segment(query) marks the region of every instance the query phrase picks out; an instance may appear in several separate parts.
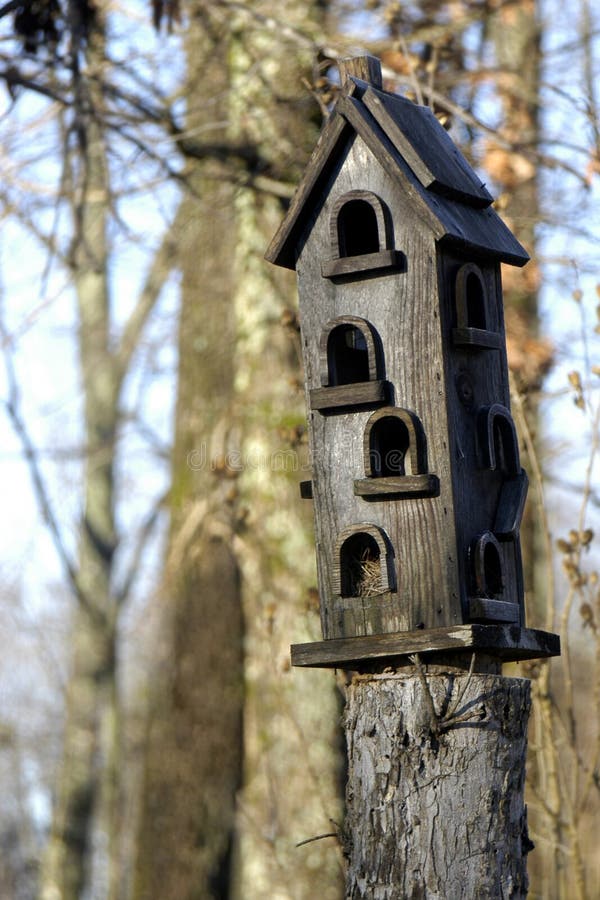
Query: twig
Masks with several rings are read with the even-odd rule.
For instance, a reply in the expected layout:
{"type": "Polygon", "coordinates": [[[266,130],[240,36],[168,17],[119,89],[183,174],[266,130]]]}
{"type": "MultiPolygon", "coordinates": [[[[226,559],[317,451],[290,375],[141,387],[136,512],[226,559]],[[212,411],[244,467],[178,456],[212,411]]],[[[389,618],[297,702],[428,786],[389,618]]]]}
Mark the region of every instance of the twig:
{"type": "Polygon", "coordinates": [[[115,601],[118,605],[122,605],[127,601],[139,570],[140,562],[148,541],[156,525],[161,511],[164,507],[168,494],[166,491],[161,497],[159,497],[144,520],[139,530],[136,543],[127,573],[123,579],[122,586],[115,591],[115,601]]]}
{"type": "Polygon", "coordinates": [[[339,836],[338,832],[329,832],[306,839],[299,842],[295,844],[296,848],[297,848],[316,841],[331,837],[336,837],[339,841],[339,836]]]}
{"type": "Polygon", "coordinates": [[[132,356],[139,343],[139,337],[156,303],[169,274],[175,264],[177,247],[176,240],[178,229],[181,225],[176,216],[175,222],[168,230],[165,237],[157,249],[148,272],[136,304],[123,328],[121,339],[115,354],[115,359],[119,380],[123,379],[127,373],[132,356]]]}
{"type": "Polygon", "coordinates": [[[454,715],[441,719],[439,725],[439,732],[449,731],[457,725],[477,719],[481,722],[485,715],[485,706],[482,704],[460,715],[454,715]]]}
{"type": "Polygon", "coordinates": [[[470,666],[464,683],[451,710],[449,710],[444,718],[446,720],[453,718],[463,699],[468,688],[469,687],[474,670],[476,658],[476,653],[473,651],[471,658],[470,666]]]}
{"type": "MultiPolygon", "coordinates": [[[[405,37],[400,35],[399,40],[403,54],[409,67],[410,79],[410,84],[414,90],[418,104],[422,106],[424,105],[424,100],[423,91],[419,79],[416,74],[415,67],[408,49],[408,46],[405,37]]],[[[433,94],[433,89],[427,93],[430,99],[433,94]]]]}
{"type": "Polygon", "coordinates": [[[49,530],[57,553],[64,568],[76,597],[87,609],[94,610],[80,584],[77,569],[65,545],[60,528],[52,507],[39,462],[37,451],[31,438],[20,410],[21,405],[19,389],[12,357],[13,345],[2,318],[0,318],[0,330],[8,387],[8,398],[4,403],[7,413],[22,447],[37,501],[40,508],[41,515],[49,530]]]}

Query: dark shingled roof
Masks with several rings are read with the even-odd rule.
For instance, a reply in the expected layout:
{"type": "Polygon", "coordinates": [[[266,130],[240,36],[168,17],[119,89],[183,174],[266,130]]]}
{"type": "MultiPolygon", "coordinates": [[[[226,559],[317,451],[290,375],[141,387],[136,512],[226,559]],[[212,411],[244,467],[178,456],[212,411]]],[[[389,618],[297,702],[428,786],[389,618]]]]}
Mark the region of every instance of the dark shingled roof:
{"type": "Polygon", "coordinates": [[[403,181],[417,212],[428,222],[436,239],[461,246],[468,251],[482,252],[507,263],[522,266],[528,261],[528,255],[490,205],[493,199],[430,109],[351,77],[347,81],[323,130],[287,213],[266,253],[266,259],[276,264],[294,269],[300,249],[307,218],[326,188],[330,172],[354,131],[362,138],[391,178],[403,181]]]}

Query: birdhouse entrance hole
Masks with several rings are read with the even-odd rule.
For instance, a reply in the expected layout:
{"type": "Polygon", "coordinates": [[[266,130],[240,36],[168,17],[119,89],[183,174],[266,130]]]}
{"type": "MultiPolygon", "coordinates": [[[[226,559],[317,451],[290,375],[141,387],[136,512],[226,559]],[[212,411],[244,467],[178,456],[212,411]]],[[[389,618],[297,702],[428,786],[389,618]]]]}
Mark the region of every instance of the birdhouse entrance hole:
{"type": "Polygon", "coordinates": [[[365,382],[371,379],[369,352],[365,336],[361,330],[354,325],[345,324],[336,326],[330,333],[327,344],[328,384],[332,386],[357,382],[365,382]]]}
{"type": "Polygon", "coordinates": [[[311,408],[326,411],[333,411],[350,407],[381,405],[387,401],[388,385],[384,380],[384,365],[381,341],[376,331],[367,320],[355,316],[336,317],[327,324],[321,333],[319,352],[321,387],[311,390],[311,408]]]}
{"type": "Polygon", "coordinates": [[[409,455],[410,441],[410,434],[404,421],[396,416],[386,416],[377,420],[371,429],[369,454],[371,471],[374,477],[382,477],[398,475],[413,474],[409,455]]]}
{"type": "Polygon", "coordinates": [[[491,313],[487,288],[482,271],[475,264],[469,263],[462,266],[457,273],[455,283],[455,301],[456,323],[453,333],[453,341],[455,345],[468,346],[474,348],[499,348],[502,342],[501,337],[490,325],[491,313]]]}
{"type": "Polygon", "coordinates": [[[511,602],[504,596],[506,584],[503,553],[496,537],[490,532],[485,532],[474,543],[471,550],[471,561],[474,596],[469,599],[469,615],[472,620],[489,621],[520,622],[519,603],[511,602]]]}
{"type": "Polygon", "coordinates": [[[493,429],[493,444],[495,464],[495,468],[508,473],[515,474],[519,471],[518,458],[518,449],[512,423],[507,421],[504,417],[497,416],[494,420],[493,429]]]}
{"type": "Polygon", "coordinates": [[[520,466],[518,442],[515,426],[509,411],[503,406],[499,404],[494,404],[489,407],[483,407],[478,414],[478,429],[482,455],[482,463],[484,467],[493,470],[498,470],[512,476],[519,475],[521,470],[520,466]]]}
{"type": "Polygon", "coordinates": [[[341,569],[341,582],[342,596],[349,597],[370,597],[381,593],[381,567],[380,550],[376,541],[371,535],[364,533],[358,533],[347,539],[342,546],[340,563],[341,569]]]}
{"type": "Polygon", "coordinates": [[[337,229],[339,253],[340,258],[378,252],[380,248],[379,230],[376,212],[371,204],[363,199],[354,199],[344,203],[338,214],[337,229]]]}
{"type": "Polygon", "coordinates": [[[331,259],[323,261],[321,270],[324,278],[347,278],[371,272],[377,274],[384,270],[397,270],[405,265],[405,256],[393,248],[391,215],[387,207],[378,196],[368,191],[356,189],[339,196],[333,205],[330,221],[330,245],[331,259]]]}
{"type": "Polygon", "coordinates": [[[353,492],[361,496],[373,498],[382,495],[410,495],[430,496],[439,493],[439,482],[436,476],[428,473],[425,432],[419,418],[409,410],[392,407],[386,407],[372,414],[366,425],[363,444],[364,462],[366,478],[355,480],[353,492]]]}
{"type": "Polygon", "coordinates": [[[338,536],[335,556],[336,564],[334,568],[332,585],[334,593],[342,597],[355,598],[364,598],[378,596],[394,589],[394,578],[392,562],[393,552],[389,539],[378,526],[365,523],[347,528],[338,536]]]}
{"type": "Polygon", "coordinates": [[[466,280],[466,310],[468,327],[487,330],[486,313],[486,301],[484,291],[483,284],[479,276],[472,271],[468,273],[466,280]]]}
{"type": "Polygon", "coordinates": [[[489,535],[485,535],[478,543],[476,554],[476,577],[478,589],[482,596],[491,597],[497,597],[503,593],[503,570],[500,549],[496,541],[489,535]]]}

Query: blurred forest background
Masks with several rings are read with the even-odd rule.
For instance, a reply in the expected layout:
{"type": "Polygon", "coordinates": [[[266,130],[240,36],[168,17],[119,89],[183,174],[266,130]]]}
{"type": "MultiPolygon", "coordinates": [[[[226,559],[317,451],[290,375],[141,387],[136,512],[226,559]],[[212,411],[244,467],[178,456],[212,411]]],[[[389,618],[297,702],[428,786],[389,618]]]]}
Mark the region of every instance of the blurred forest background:
{"type": "Polygon", "coordinates": [[[597,551],[600,334],[600,8],[585,0],[454,0],[446,3],[391,0],[11,0],[0,7],[0,212],[0,292],[3,516],[0,584],[0,896],[9,900],[211,900],[335,900],[343,895],[341,685],[332,672],[290,670],[289,643],[320,639],[310,504],[299,500],[298,483],[307,464],[294,276],[266,265],[262,255],[285,210],[336,93],[336,59],[365,50],[382,58],[385,86],[432,107],[497,197],[497,208],[533,257],[526,269],[504,272],[513,410],[531,483],[524,537],[528,624],[561,632],[563,657],[514,668],[533,680],[534,698],[528,767],[531,897],[580,899],[600,896],[600,564],[597,551]]]}

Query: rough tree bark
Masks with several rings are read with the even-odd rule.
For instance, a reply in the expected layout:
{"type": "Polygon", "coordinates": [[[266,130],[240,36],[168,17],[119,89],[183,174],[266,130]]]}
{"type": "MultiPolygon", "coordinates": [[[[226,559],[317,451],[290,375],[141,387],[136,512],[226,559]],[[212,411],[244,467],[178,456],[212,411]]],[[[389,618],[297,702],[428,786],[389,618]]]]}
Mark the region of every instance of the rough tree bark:
{"type": "MultiPolygon", "coordinates": [[[[183,280],[176,441],[173,463],[172,523],[164,589],[168,661],[154,686],[134,893],[135,898],[263,897],[292,891],[296,898],[340,896],[335,841],[310,843],[298,851],[293,843],[331,827],[327,817],[339,809],[324,788],[337,762],[331,748],[319,755],[300,727],[309,705],[316,711],[331,703],[335,683],[323,685],[318,697],[296,699],[288,672],[280,661],[283,639],[287,663],[290,630],[284,627],[294,603],[304,612],[303,580],[289,573],[288,543],[300,557],[306,551],[302,525],[291,517],[272,525],[283,509],[298,508],[297,473],[276,467],[282,439],[273,432],[280,419],[289,428],[304,400],[296,381],[298,356],[279,322],[290,283],[271,284],[262,255],[281,212],[276,200],[239,185],[254,174],[226,152],[224,158],[188,163],[193,192],[183,203],[179,233],[183,280]],[[245,639],[252,655],[243,695],[241,597],[237,563],[244,565],[245,608],[251,628],[245,639]],[[235,831],[236,792],[241,776],[241,714],[245,717],[247,787],[235,831]],[[304,777],[308,768],[322,792],[307,803],[304,777]],[[276,457],[272,469],[254,465],[258,447],[276,457]],[[239,847],[236,881],[232,886],[231,842],[239,847]],[[250,500],[245,527],[239,501],[250,500]]],[[[272,162],[272,173],[284,186],[295,179],[314,141],[314,105],[300,78],[311,69],[306,59],[297,60],[275,34],[259,29],[250,13],[265,9],[249,2],[226,21],[199,8],[186,28],[189,110],[186,133],[256,149],[258,158],[272,162]]],[[[316,10],[289,2],[276,8],[280,22],[309,23],[316,10]]]]}
{"type": "Polygon", "coordinates": [[[532,846],[528,838],[524,800],[526,731],[530,704],[529,681],[492,674],[427,674],[419,672],[356,676],[348,688],[345,721],[348,761],[346,839],[349,864],[346,898],[371,900],[489,898],[525,898],[527,890],[526,855],[532,846]]]}
{"type": "MultiPolygon", "coordinates": [[[[163,584],[166,663],[153,685],[135,880],[134,897],[170,900],[226,898],[229,890],[237,792],[242,776],[243,626],[239,569],[232,548],[236,501],[235,473],[227,467],[227,455],[236,365],[232,262],[236,244],[233,183],[221,177],[210,160],[188,166],[188,190],[178,214],[177,238],[181,281],[178,388],[170,502],[171,524],[163,584]]],[[[201,7],[190,15],[186,36],[188,116],[187,131],[227,139],[226,126],[229,91],[227,25],[217,25],[201,7]]]]}
{"type": "Polygon", "coordinates": [[[113,316],[109,268],[112,248],[108,233],[113,212],[102,81],[105,65],[105,22],[99,12],[87,40],[83,43],[77,22],[72,23],[73,52],[81,67],[73,66],[74,115],[77,127],[77,144],[69,149],[65,167],[73,234],[68,261],[77,304],[79,365],[83,400],[82,440],[85,451],[81,520],[78,524],[78,544],[75,560],[71,560],[58,528],[52,529],[75,601],[70,639],[71,655],[66,694],[63,753],[59,765],[50,833],[43,857],[38,891],[41,900],[77,900],[90,890],[93,828],[102,835],[104,847],[100,868],[108,897],[115,898],[118,886],[119,794],[121,776],[119,719],[118,644],[119,617],[132,584],[116,586],[114,562],[119,543],[116,514],[118,496],[115,476],[117,443],[121,424],[121,394],[139,338],[158,298],[171,265],[172,247],[169,238],[165,239],[154,257],[133,308],[119,332],[113,316]]]}

